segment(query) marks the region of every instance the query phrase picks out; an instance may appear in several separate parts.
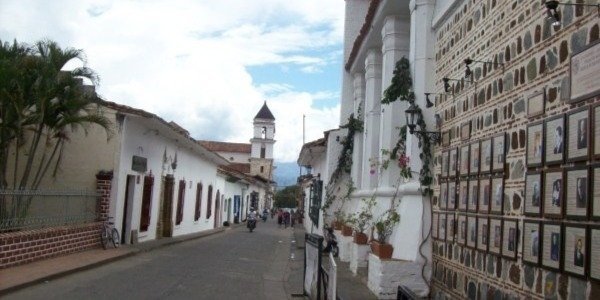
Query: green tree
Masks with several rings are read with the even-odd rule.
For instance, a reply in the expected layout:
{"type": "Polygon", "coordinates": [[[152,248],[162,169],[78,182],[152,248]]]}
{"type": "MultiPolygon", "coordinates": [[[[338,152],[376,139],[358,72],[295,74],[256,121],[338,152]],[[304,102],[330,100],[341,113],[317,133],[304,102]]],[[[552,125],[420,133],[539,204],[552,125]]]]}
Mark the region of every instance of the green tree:
{"type": "MultiPolygon", "coordinates": [[[[62,49],[55,41],[43,40],[31,46],[26,44],[0,42],[0,188],[27,189],[37,189],[51,167],[55,176],[60,164],[65,143],[69,141],[70,133],[82,128],[86,133],[90,125],[98,125],[105,129],[109,138],[111,122],[99,112],[94,104],[98,98],[94,92],[89,92],[83,84],[83,79],[88,80],[95,86],[98,82],[98,76],[94,71],[85,66],[85,57],[82,50],[70,48],[62,49]],[[84,66],[65,71],[66,64],[75,60],[82,61],[84,66]],[[14,159],[11,170],[8,169],[11,148],[14,152],[14,159]]],[[[26,201],[16,201],[16,216],[25,216],[30,203],[26,201]]]]}
{"type": "Polygon", "coordinates": [[[297,197],[299,197],[300,188],[296,185],[291,185],[293,186],[288,186],[278,191],[277,192],[274,197],[275,201],[275,206],[283,208],[295,208],[297,204],[296,203],[297,197]]]}

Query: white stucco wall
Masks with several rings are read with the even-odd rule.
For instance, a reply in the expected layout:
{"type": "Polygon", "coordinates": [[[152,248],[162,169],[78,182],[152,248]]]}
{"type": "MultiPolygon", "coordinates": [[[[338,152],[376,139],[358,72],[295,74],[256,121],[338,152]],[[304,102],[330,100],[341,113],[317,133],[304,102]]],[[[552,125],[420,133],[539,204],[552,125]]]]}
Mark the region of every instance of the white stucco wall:
{"type": "Polygon", "coordinates": [[[216,193],[217,189],[223,190],[223,184],[219,185],[216,175],[217,165],[204,159],[182,142],[173,139],[166,133],[160,132],[156,135],[156,125],[144,118],[129,116],[124,121],[122,133],[123,141],[121,146],[120,157],[121,164],[115,171],[113,182],[113,194],[111,206],[111,215],[115,215],[115,224],[121,233],[123,224],[125,195],[127,175],[140,176],[140,181],[133,186],[133,204],[131,212],[131,229],[140,231],[141,201],[143,185],[143,176],[152,173],[155,178],[152,195],[150,226],[146,232],[139,232],[138,238],[140,242],[156,238],[156,228],[159,216],[160,178],[168,174],[173,174],[175,180],[173,200],[173,211],[172,218],[174,226],[173,231],[174,236],[205,230],[213,228],[213,219],[215,215],[214,204],[216,200],[213,195],[213,213],[210,219],[206,219],[208,185],[213,185],[213,193],[216,193]],[[183,216],[183,220],[180,225],[175,225],[177,206],[178,185],[180,180],[186,180],[183,216]],[[199,221],[194,221],[196,185],[199,181],[203,184],[201,214],[199,221]],[[145,174],[131,170],[133,155],[147,157],[147,170],[145,174]],[[170,169],[170,161],[163,165],[163,155],[166,149],[167,158],[173,158],[177,152],[177,167],[174,171],[170,169]]]}

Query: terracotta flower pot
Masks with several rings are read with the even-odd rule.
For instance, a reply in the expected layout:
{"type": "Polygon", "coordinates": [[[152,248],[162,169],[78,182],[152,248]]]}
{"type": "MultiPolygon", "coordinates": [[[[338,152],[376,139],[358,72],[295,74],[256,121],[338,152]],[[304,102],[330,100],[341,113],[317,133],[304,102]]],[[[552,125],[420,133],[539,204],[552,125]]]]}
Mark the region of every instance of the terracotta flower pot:
{"type": "Polygon", "coordinates": [[[371,244],[371,249],[373,253],[373,254],[377,255],[380,259],[390,259],[392,256],[393,250],[393,246],[389,244],[385,243],[378,243],[380,242],[374,240],[371,244]]]}
{"type": "Polygon", "coordinates": [[[353,241],[357,244],[363,245],[367,244],[368,238],[368,237],[365,233],[355,232],[353,241]]]}
{"type": "Polygon", "coordinates": [[[345,236],[352,236],[352,227],[345,225],[343,225],[342,230],[342,235],[345,236]]]}
{"type": "Polygon", "coordinates": [[[343,225],[342,223],[338,221],[334,221],[333,226],[335,230],[342,230],[343,225]]]}

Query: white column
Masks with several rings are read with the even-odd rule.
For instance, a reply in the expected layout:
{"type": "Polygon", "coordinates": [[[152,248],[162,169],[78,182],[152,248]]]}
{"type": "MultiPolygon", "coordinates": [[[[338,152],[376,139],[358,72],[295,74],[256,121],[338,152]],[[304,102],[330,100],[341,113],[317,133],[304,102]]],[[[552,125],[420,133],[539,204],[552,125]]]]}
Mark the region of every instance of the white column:
{"type": "MultiPolygon", "coordinates": [[[[359,189],[362,188],[362,179],[365,175],[363,165],[363,150],[364,128],[363,131],[355,133],[354,140],[354,145],[352,171],[351,170],[352,177],[355,187],[359,189]]],[[[353,75],[354,79],[354,116],[364,122],[365,110],[365,105],[364,101],[365,97],[365,82],[364,73],[360,72],[353,75]]]]}
{"type": "MultiPolygon", "coordinates": [[[[394,15],[385,17],[381,34],[383,43],[382,50],[382,92],[390,86],[396,64],[402,57],[409,58],[410,42],[410,19],[408,16],[394,15]]],[[[390,104],[382,104],[382,113],[380,127],[381,139],[381,148],[391,151],[395,146],[399,138],[399,132],[398,128],[406,123],[404,115],[404,111],[409,105],[405,102],[396,101],[390,104]]],[[[389,163],[388,169],[383,171],[380,183],[380,187],[393,187],[397,184],[399,176],[399,169],[395,160],[389,163]]],[[[389,156],[384,158],[389,160],[389,156]]],[[[383,92],[381,97],[383,99],[383,92]]]]}
{"type": "MultiPolygon", "coordinates": [[[[380,127],[381,107],[381,94],[382,58],[380,49],[373,48],[368,50],[365,63],[365,147],[363,165],[365,168],[370,168],[370,160],[375,161],[379,161],[380,153],[380,136],[379,131],[380,127]]],[[[377,172],[372,175],[364,176],[362,185],[363,189],[377,187],[378,176],[377,172]]]]}

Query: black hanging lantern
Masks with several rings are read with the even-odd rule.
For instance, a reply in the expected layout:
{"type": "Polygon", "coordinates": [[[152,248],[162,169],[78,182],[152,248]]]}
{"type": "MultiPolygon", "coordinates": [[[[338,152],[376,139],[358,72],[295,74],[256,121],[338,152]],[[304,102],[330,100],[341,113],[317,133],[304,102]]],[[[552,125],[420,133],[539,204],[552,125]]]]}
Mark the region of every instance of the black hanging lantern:
{"type": "Polygon", "coordinates": [[[420,109],[417,108],[413,102],[405,112],[406,118],[406,123],[409,129],[409,131],[412,135],[414,132],[414,130],[416,126],[419,122],[421,117],[420,109]]]}

